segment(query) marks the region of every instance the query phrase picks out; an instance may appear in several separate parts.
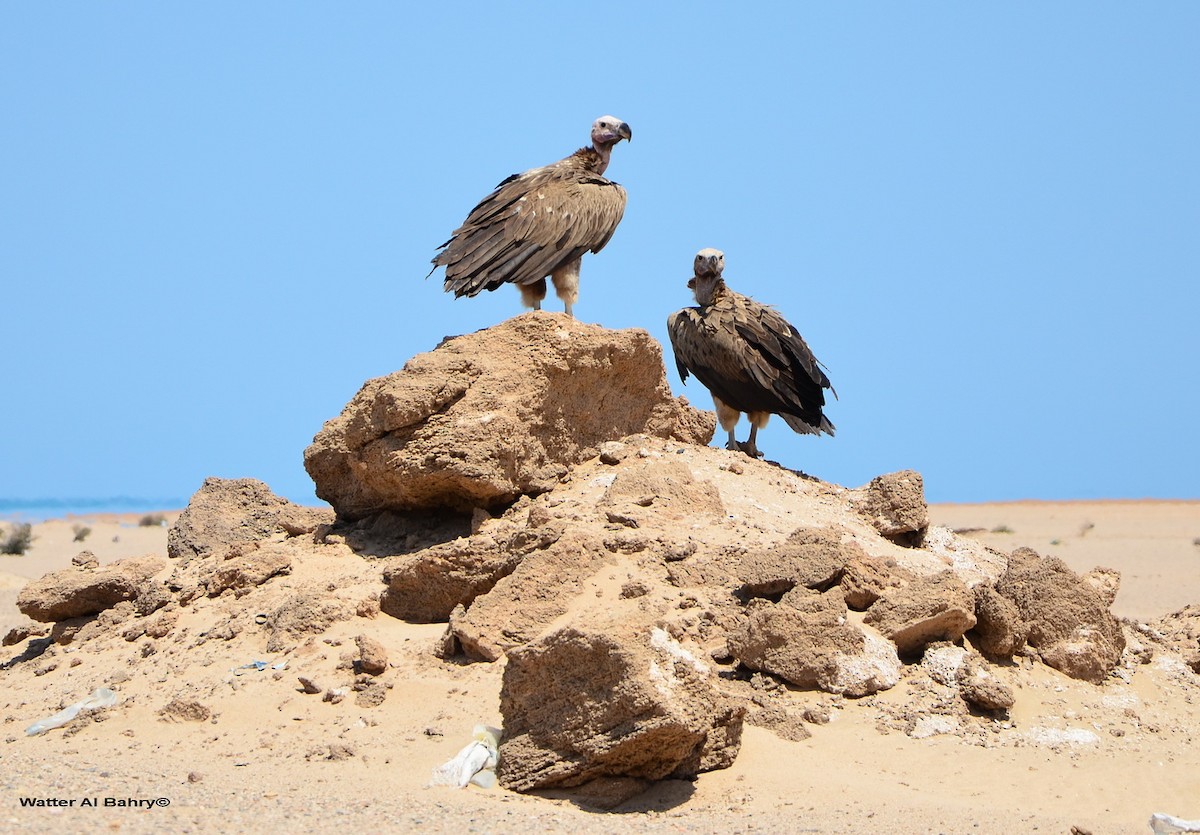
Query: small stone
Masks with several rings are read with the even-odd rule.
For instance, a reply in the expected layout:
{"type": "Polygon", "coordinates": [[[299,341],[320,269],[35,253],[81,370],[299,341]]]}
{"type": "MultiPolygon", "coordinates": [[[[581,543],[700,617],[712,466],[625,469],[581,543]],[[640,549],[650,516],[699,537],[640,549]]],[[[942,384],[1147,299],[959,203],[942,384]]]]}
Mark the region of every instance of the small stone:
{"type": "Polygon", "coordinates": [[[355,639],[359,652],[359,665],[361,670],[372,675],[380,675],[387,670],[388,664],[387,652],[381,643],[375,639],[364,634],[360,634],[355,639]]]}

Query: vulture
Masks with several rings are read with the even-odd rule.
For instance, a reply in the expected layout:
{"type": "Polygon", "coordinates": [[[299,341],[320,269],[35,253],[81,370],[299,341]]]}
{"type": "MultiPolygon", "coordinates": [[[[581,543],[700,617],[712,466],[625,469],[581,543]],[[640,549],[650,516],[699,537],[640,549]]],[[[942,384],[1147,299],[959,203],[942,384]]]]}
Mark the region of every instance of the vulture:
{"type": "Polygon", "coordinates": [[[711,392],[721,427],[728,433],[727,449],[740,450],[755,458],[762,457],[756,445],[756,432],[767,424],[771,414],[777,414],[797,433],[834,435],[835,429],[822,410],[825,403],[824,388],[836,395],[826,374],[800,334],[776,310],[729,289],[723,279],[724,253],[711,248],[701,250],[694,259],[694,276],[688,283],[699,306],[684,308],[668,317],[668,329],[681,381],[691,373],[711,392]],[[743,411],[748,417],[751,427],[747,443],[738,443],[733,432],[743,411]]]}
{"type": "Polygon", "coordinates": [[[577,299],[581,258],[586,251],[599,252],[609,241],[622,218],[626,203],[626,190],[604,176],[613,148],[621,139],[631,140],[631,126],[614,116],[603,116],[592,123],[591,144],[555,163],[508,177],[475,207],[432,260],[433,270],[445,266],[444,290],[460,296],[474,296],[484,289],[491,291],[507,282],[518,285],[525,305],[539,310],[547,291],[546,277],[550,277],[569,316],[577,299]]]}

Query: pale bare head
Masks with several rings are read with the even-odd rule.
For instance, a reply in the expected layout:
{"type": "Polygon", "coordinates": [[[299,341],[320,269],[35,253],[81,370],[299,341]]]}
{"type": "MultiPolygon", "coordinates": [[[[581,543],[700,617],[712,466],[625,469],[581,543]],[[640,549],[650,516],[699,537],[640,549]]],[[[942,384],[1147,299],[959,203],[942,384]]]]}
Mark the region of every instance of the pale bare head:
{"type": "Polygon", "coordinates": [[[694,260],[694,276],[688,283],[688,287],[692,289],[697,302],[702,306],[710,304],[718,289],[723,286],[724,255],[722,251],[711,248],[705,248],[698,252],[694,260]]]}
{"type": "Polygon", "coordinates": [[[619,118],[609,115],[601,117],[594,122],[591,131],[591,137],[593,144],[597,149],[610,149],[622,139],[631,141],[632,133],[630,126],[619,118]]]}

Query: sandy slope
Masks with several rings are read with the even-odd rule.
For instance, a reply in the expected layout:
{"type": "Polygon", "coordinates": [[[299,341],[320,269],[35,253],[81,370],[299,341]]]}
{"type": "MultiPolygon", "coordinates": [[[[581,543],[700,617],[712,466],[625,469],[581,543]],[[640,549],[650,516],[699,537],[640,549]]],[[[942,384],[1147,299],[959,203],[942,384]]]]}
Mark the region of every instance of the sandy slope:
{"type": "MultiPolygon", "coordinates": [[[[295,674],[303,669],[328,678],[362,626],[349,621],[335,625],[322,640],[290,657],[287,671],[234,674],[256,652],[246,636],[204,644],[183,670],[166,663],[152,689],[130,689],[120,709],[97,721],[28,739],[22,729],[46,713],[46,694],[82,693],[134,666],[161,663],[126,641],[78,666],[69,650],[57,654],[43,674],[23,677],[20,691],[0,689],[0,831],[87,832],[342,830],[456,832],[1004,832],[1145,832],[1152,811],[1200,818],[1200,685],[1195,675],[1161,652],[1151,664],[1128,666],[1101,688],[1069,679],[1041,665],[1017,664],[1008,671],[1018,699],[1009,722],[972,728],[970,733],[919,738],[905,733],[925,695],[914,679],[851,706],[825,693],[796,693],[797,702],[827,707],[835,718],[803,742],[787,742],[760,728],[746,727],[742,751],[732,768],[703,775],[696,783],[667,782],[616,814],[585,811],[569,801],[520,796],[504,791],[425,789],[430,769],[464,745],[475,722],[498,723],[499,664],[445,665],[427,652],[443,627],[410,625],[379,615],[369,629],[391,652],[388,699],[376,708],[359,708],[351,698],[335,706],[295,690],[295,674]],[[211,708],[215,716],[206,723],[161,721],[157,711],[182,688],[211,708]],[[82,798],[167,798],[171,805],[144,809],[79,805],[82,798]],[[72,807],[21,808],[21,797],[76,800],[72,807]]],[[[1116,613],[1144,621],[1200,600],[1200,502],[1083,502],[933,506],[934,522],[958,528],[984,528],[977,537],[1006,551],[1021,544],[1062,557],[1078,570],[1108,564],[1124,574],[1116,613]]],[[[26,557],[0,557],[0,625],[23,621],[10,607],[19,581],[65,565],[77,551],[68,521],[37,525],[35,546],[26,557]]],[[[95,519],[86,546],[105,562],[126,555],[165,553],[165,529],[130,527],[131,519],[95,519]]],[[[217,598],[181,615],[179,633],[226,603],[217,598]]],[[[338,582],[346,566],[315,564],[304,568],[338,582]]]]}

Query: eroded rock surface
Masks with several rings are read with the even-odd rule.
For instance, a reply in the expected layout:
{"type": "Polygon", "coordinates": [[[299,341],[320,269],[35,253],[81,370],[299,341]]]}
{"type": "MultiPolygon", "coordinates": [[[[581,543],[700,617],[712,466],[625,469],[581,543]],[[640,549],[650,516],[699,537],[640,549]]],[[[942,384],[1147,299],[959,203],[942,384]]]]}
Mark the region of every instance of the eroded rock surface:
{"type": "Polygon", "coordinates": [[[1067,675],[1093,682],[1100,682],[1116,667],[1125,646],[1125,639],[1118,621],[1109,610],[1110,592],[1107,582],[1099,588],[1085,576],[1077,575],[1060,558],[1040,556],[1030,549],[1021,548],[1012,553],[1008,570],[996,583],[996,590],[1015,605],[1026,627],[1028,644],[1036,648],[1044,661],[1067,675]]]}
{"type": "Polygon", "coordinates": [[[505,733],[500,749],[500,781],[503,786],[520,791],[577,786],[599,779],[624,778],[643,780],[692,777],[701,772],[730,765],[739,749],[744,710],[729,702],[715,688],[712,670],[663,631],[644,623],[617,622],[559,629],[509,653],[500,696],[505,733]]]}
{"type": "Polygon", "coordinates": [[[333,522],[333,515],[328,509],[304,507],[292,503],[274,494],[266,484],[256,479],[225,479],[210,477],[192,497],[187,507],[168,532],[168,557],[185,562],[214,553],[221,555],[233,546],[252,543],[280,534],[292,536],[315,531],[318,525],[333,522]]]}
{"type": "Polygon", "coordinates": [[[34,620],[44,622],[56,622],[96,615],[123,602],[135,600],[139,595],[154,595],[155,591],[148,581],[168,566],[161,558],[148,556],[115,561],[104,568],[81,567],[77,565],[48,574],[26,585],[18,595],[16,603],[22,613],[34,620]]]}
{"type": "Polygon", "coordinates": [[[446,339],[436,350],[412,358],[401,371],[367,382],[338,417],[327,422],[305,453],[305,466],[315,482],[317,494],[346,519],[358,519],[385,510],[494,508],[510,503],[523,494],[538,494],[551,489],[572,465],[597,455],[600,444],[637,433],[703,444],[712,438],[715,418],[670,395],[659,345],[643,330],[612,331],[554,314],[534,311],[473,334],[446,339]]]}

